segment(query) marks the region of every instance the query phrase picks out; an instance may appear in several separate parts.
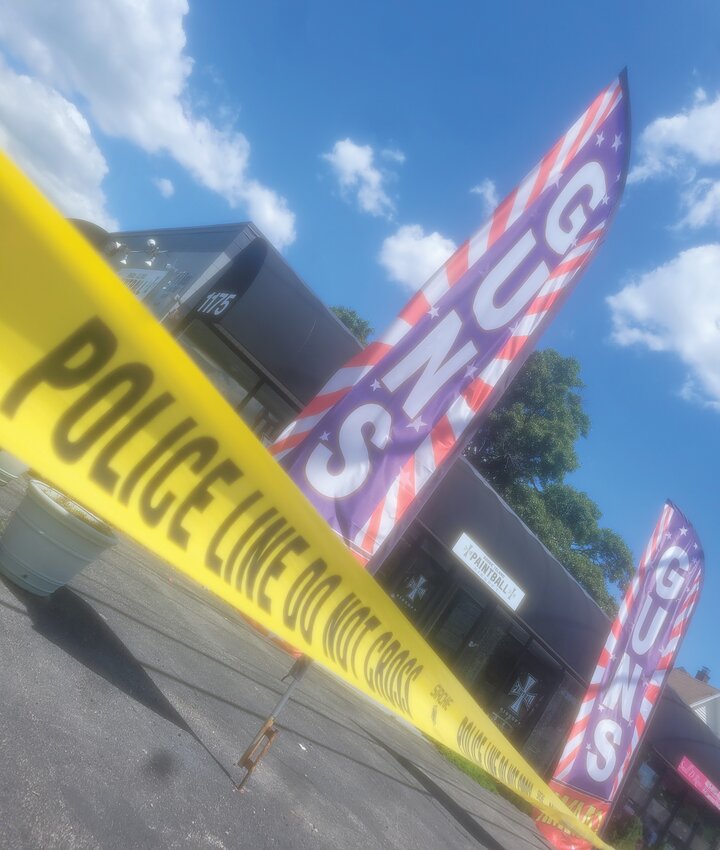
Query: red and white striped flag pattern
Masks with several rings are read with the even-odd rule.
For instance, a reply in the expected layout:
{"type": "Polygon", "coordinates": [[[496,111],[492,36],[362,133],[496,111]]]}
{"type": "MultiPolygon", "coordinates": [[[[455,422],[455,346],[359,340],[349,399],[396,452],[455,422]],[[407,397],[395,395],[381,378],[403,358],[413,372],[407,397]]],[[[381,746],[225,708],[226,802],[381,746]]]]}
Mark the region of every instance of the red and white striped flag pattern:
{"type": "MultiPolygon", "coordinates": [[[[550,784],[553,789],[579,808],[580,802],[592,815],[588,822],[595,831],[602,824],[616,796],[639,745],[699,598],[703,576],[703,553],[695,531],[677,507],[667,501],[611,629],[550,784]]],[[[554,846],[563,850],[585,850],[591,846],[539,817],[539,826],[554,846]]]]}
{"type": "MultiPolygon", "coordinates": [[[[628,155],[627,92],[624,75],[605,88],[514,191],[500,204],[487,223],[470,238],[411,300],[381,340],[373,342],[338,371],[270,449],[349,547],[363,560],[369,560],[457,444],[466,442],[477,428],[479,418],[489,412],[529,354],[532,347],[601,243],[624,186],[628,155]],[[472,356],[462,361],[417,415],[403,410],[410,383],[388,392],[387,371],[404,356],[413,357],[440,322],[452,312],[458,313],[464,325],[454,342],[468,338],[473,346],[472,356]],[[374,403],[379,416],[354,419],[385,433],[385,444],[361,447],[353,453],[370,464],[352,464],[353,450],[340,445],[339,433],[356,408],[374,403]],[[350,494],[334,483],[323,488],[316,480],[333,478],[332,465],[343,467],[346,478],[361,482],[350,494]],[[558,215],[558,198],[569,221],[554,224],[563,232],[546,238],[549,218],[558,215]],[[536,256],[544,260],[529,278],[524,278],[522,262],[536,256]],[[324,474],[312,476],[311,463],[331,452],[324,474]],[[505,302],[499,310],[492,297],[500,290],[499,277],[505,302]],[[491,321],[482,320],[485,302],[491,321]],[[384,426],[385,412],[392,416],[392,423],[384,426]],[[502,313],[503,325],[497,323],[495,313],[502,313]]],[[[428,366],[440,374],[452,356],[448,347],[445,362],[428,366]]],[[[357,430],[355,442],[365,440],[357,430]]]]}

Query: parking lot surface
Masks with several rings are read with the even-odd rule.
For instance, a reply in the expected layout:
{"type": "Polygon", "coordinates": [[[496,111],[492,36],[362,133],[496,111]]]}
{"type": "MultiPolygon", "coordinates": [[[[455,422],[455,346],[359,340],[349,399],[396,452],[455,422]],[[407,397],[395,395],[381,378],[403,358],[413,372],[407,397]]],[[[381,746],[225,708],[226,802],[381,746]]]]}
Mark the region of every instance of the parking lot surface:
{"type": "MultiPolygon", "coordinates": [[[[242,795],[234,787],[244,774],[236,761],[286,686],[280,681],[292,663],[285,654],[249,628],[235,611],[138,547],[125,541],[47,600],[35,597],[0,579],[0,846],[1,850],[113,848],[354,848],[546,850],[531,819],[500,797],[484,790],[446,761],[423,737],[319,668],[311,668],[280,718],[281,734],[242,795]]],[[[0,522],[4,522],[22,495],[22,481],[0,488],[0,522]]]]}

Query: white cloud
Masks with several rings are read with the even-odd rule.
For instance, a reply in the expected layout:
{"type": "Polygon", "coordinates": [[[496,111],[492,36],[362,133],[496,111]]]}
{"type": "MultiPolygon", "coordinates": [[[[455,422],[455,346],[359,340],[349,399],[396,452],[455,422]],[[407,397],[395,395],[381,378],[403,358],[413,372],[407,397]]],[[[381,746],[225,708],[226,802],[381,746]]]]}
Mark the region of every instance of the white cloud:
{"type": "Polygon", "coordinates": [[[277,246],[281,248],[293,241],[295,237],[294,223],[295,217],[289,208],[285,199],[280,197],[271,189],[254,180],[250,180],[244,185],[243,198],[252,221],[259,225],[261,229],[277,246]]]}
{"type": "Polygon", "coordinates": [[[323,154],[322,158],[329,162],[338,180],[343,193],[355,192],[357,201],[361,210],[375,216],[391,217],[394,212],[394,204],[384,189],[385,175],[374,165],[374,151],[370,145],[359,145],[347,138],[335,143],[331,152],[323,154]]]}
{"type": "Polygon", "coordinates": [[[478,184],[470,189],[471,193],[481,197],[483,204],[483,214],[488,215],[496,208],[499,202],[499,198],[496,186],[494,182],[487,177],[478,184]]]}
{"type": "Polygon", "coordinates": [[[390,148],[381,150],[381,156],[386,159],[393,162],[400,164],[404,164],[406,157],[403,151],[396,149],[388,149],[390,148]]]}
{"type": "Polygon", "coordinates": [[[701,403],[720,411],[720,277],[720,244],[710,244],[686,250],[669,262],[641,276],[607,299],[612,315],[614,341],[621,346],[637,345],[656,352],[667,352],[676,355],[688,369],[687,379],[679,392],[683,398],[701,403]]]}
{"type": "Polygon", "coordinates": [[[696,88],[691,107],[675,115],[659,118],[650,123],[641,134],[639,142],[640,161],[632,170],[628,178],[631,183],[643,182],[650,179],[673,176],[684,181],[680,193],[680,203],[683,214],[676,226],[696,229],[720,223],[720,182],[713,177],[698,177],[698,170],[720,166],[720,94],[711,101],[703,88],[696,88]]]}
{"type": "Polygon", "coordinates": [[[21,3],[0,5],[0,41],[37,76],[67,97],[79,98],[102,130],[109,135],[128,139],[149,153],[167,153],[183,166],[201,185],[221,195],[232,206],[245,206],[257,224],[279,248],[295,240],[295,217],[284,198],[248,176],[250,145],[243,134],[229,127],[219,127],[194,112],[189,100],[188,83],[193,61],[185,52],[186,40],[182,21],[188,10],[187,0],[154,0],[150,3],[127,0],[65,0],[61,3],[48,3],[43,0],[25,0],[21,3]]]}
{"type": "Polygon", "coordinates": [[[710,224],[720,224],[720,182],[709,179],[701,179],[684,192],[681,200],[686,212],[684,217],[678,225],[697,229],[710,224]]]}
{"type": "Polygon", "coordinates": [[[173,196],[175,192],[175,187],[171,180],[163,177],[154,178],[153,182],[163,198],[169,198],[173,196]]]}
{"type": "Polygon", "coordinates": [[[642,131],[638,145],[641,160],[632,170],[628,178],[629,182],[642,182],[648,179],[688,170],[697,165],[704,166],[720,164],[720,95],[713,100],[708,100],[706,93],[701,89],[696,91],[693,106],[673,116],[657,118],[642,131]]]}
{"type": "Polygon", "coordinates": [[[101,184],[108,170],[106,162],[92,135],[89,125],[74,105],[52,88],[25,75],[15,73],[0,60],[0,146],[67,216],[90,220],[110,230],[116,229],[117,223],[107,210],[106,199],[101,184]]]}
{"type": "Polygon", "coordinates": [[[456,249],[455,243],[437,232],[426,234],[420,225],[406,225],[401,227],[392,235],[384,240],[378,259],[390,279],[413,291],[419,289],[431,276],[452,254],[456,249]]]}

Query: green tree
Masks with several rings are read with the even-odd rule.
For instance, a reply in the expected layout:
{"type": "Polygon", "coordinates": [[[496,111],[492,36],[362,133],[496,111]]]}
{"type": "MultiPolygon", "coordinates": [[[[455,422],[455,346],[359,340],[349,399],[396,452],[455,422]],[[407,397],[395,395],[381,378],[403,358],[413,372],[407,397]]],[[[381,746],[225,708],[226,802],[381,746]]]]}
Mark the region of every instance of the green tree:
{"type": "Polygon", "coordinates": [[[365,320],[352,308],[341,306],[334,306],[330,308],[363,346],[367,344],[369,338],[374,332],[374,328],[365,320]]]}
{"type": "Polygon", "coordinates": [[[555,556],[607,613],[614,614],[617,605],[607,584],[612,583],[624,587],[633,572],[632,552],[618,534],[600,526],[601,511],[590,497],[565,482],[565,477],[579,466],[575,445],[580,438],[587,436],[591,424],[583,408],[579,362],[548,349],[531,355],[493,412],[466,449],[466,456],[506,500],[555,556]]]}

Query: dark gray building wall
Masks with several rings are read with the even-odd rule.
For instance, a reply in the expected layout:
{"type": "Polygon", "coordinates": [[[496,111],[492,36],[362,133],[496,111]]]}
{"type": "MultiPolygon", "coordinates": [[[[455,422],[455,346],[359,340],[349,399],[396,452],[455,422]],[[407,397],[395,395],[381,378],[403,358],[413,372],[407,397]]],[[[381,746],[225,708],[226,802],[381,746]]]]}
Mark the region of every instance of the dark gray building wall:
{"type": "MultiPolygon", "coordinates": [[[[297,276],[273,247],[265,243],[265,256],[253,279],[230,309],[220,319],[218,324],[244,347],[289,393],[304,405],[309,402],[338,368],[361,350],[361,346],[342,323],[297,276]]],[[[226,287],[233,280],[234,270],[230,268],[212,288],[219,289],[226,287]]],[[[254,241],[236,259],[236,264],[242,266],[245,254],[256,250],[258,243],[254,241]]]]}
{"type": "Polygon", "coordinates": [[[461,457],[453,465],[428,501],[420,516],[421,521],[450,550],[463,531],[475,540],[487,553],[527,593],[515,614],[586,682],[590,679],[609,629],[610,621],[588,594],[550,553],[539,540],[472,466],[461,457]]]}
{"type": "MultiPolygon", "coordinates": [[[[454,464],[427,503],[420,516],[422,523],[450,550],[463,530],[475,539],[487,553],[527,593],[516,614],[562,661],[573,669],[587,686],[611,625],[609,618],[474,468],[461,457],[454,464]]],[[[684,754],[694,763],[720,788],[720,740],[670,687],[666,687],[660,698],[645,739],[645,747],[652,747],[675,768],[684,754]]]]}

